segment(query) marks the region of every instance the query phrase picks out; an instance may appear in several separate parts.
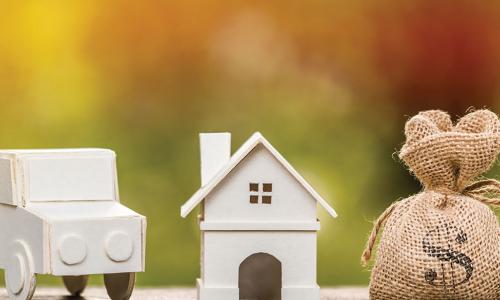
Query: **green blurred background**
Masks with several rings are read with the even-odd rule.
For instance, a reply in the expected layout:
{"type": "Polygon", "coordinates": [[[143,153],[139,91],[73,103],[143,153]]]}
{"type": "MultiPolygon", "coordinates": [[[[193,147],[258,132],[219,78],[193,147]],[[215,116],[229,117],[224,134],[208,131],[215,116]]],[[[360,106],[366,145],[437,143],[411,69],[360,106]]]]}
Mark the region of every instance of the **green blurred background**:
{"type": "MultiPolygon", "coordinates": [[[[337,210],[339,218],[332,220],[321,210],[322,230],[319,237],[318,280],[321,285],[367,284],[370,272],[359,265],[359,258],[373,220],[394,200],[416,192],[421,188],[394,155],[404,141],[403,130],[405,119],[422,109],[440,108],[460,116],[470,107],[498,109],[500,101],[500,4],[496,1],[427,0],[409,1],[312,0],[308,1],[227,1],[221,0],[141,1],[7,1],[0,2],[0,148],[107,147],[117,151],[121,198],[125,204],[148,217],[147,272],[138,276],[140,286],[193,285],[199,272],[199,235],[194,214],[185,220],[180,217],[179,207],[200,185],[198,132],[228,131],[233,133],[233,150],[255,131],[261,131],[337,210]]],[[[39,284],[57,283],[57,278],[41,276],[39,284]]]]}

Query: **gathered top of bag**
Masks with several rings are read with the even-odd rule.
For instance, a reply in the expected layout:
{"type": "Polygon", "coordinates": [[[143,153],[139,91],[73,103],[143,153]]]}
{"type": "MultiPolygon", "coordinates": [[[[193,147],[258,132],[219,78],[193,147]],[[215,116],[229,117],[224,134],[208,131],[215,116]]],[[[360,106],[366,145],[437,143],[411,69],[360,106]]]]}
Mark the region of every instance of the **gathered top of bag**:
{"type": "Polygon", "coordinates": [[[500,151],[500,121],[495,113],[485,109],[472,112],[464,116],[454,126],[448,113],[438,110],[424,111],[413,117],[407,122],[405,128],[406,142],[400,151],[399,156],[422,183],[426,189],[445,189],[461,193],[475,178],[490,169],[500,151]]]}

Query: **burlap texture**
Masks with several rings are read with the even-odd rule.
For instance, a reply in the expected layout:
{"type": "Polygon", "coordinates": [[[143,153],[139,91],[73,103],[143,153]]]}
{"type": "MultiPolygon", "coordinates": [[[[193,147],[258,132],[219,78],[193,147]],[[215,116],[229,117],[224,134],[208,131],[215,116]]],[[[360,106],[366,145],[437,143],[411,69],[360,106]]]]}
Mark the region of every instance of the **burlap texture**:
{"type": "Polygon", "coordinates": [[[489,169],[494,162],[500,150],[500,124],[497,115],[487,110],[479,110],[463,116],[454,127],[448,114],[441,111],[423,111],[408,121],[405,130],[407,140],[400,153],[401,158],[424,186],[423,192],[393,204],[377,221],[363,256],[364,261],[369,259],[379,229],[384,225],[370,282],[370,298],[387,300],[398,299],[500,299],[500,230],[496,216],[487,204],[500,204],[500,200],[490,198],[491,194],[500,194],[500,183],[493,180],[472,182],[480,175],[489,169]]]}

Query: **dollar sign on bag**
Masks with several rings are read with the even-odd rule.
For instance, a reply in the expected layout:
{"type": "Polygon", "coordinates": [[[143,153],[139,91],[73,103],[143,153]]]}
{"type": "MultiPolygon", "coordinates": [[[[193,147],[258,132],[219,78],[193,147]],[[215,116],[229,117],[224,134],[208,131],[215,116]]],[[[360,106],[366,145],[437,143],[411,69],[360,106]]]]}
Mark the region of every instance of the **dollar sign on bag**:
{"type": "Polygon", "coordinates": [[[454,288],[469,281],[473,274],[474,269],[473,262],[470,257],[463,253],[454,249],[453,246],[458,246],[467,243],[468,238],[466,233],[457,227],[449,224],[438,225],[434,230],[429,231],[423,239],[423,251],[430,257],[436,258],[441,264],[441,275],[439,279],[438,272],[434,269],[428,269],[425,273],[425,279],[430,285],[437,286],[442,286],[445,290],[448,286],[454,288]],[[449,266],[449,273],[452,277],[447,279],[445,270],[449,266]],[[461,268],[463,271],[459,271],[461,268]]]}

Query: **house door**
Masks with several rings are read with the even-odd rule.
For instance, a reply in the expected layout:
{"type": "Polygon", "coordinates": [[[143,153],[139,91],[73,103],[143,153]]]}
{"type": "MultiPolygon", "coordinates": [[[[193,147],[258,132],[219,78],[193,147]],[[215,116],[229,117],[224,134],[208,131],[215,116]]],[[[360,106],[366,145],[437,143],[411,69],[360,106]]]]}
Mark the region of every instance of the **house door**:
{"type": "Polygon", "coordinates": [[[281,300],[282,276],[282,271],[281,262],[271,255],[264,253],[256,253],[246,258],[241,264],[239,268],[239,300],[281,300]]]}

